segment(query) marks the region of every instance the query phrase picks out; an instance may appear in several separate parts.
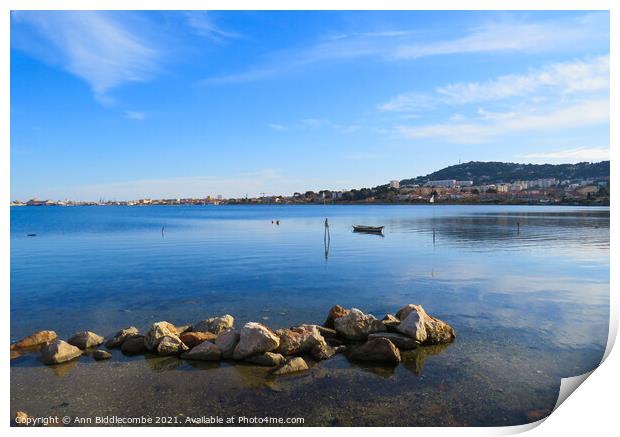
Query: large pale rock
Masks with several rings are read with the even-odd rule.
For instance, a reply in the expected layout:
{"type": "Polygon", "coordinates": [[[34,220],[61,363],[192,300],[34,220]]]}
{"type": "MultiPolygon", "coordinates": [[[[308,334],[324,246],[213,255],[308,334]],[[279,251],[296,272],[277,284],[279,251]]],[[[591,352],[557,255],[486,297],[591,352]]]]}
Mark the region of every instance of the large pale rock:
{"type": "Polygon", "coordinates": [[[245,324],[240,333],[240,337],[239,342],[235,348],[233,354],[233,359],[239,360],[255,354],[272,351],[278,348],[279,344],[279,337],[262,324],[254,322],[249,322],[245,324]]]}
{"type": "Polygon", "coordinates": [[[401,322],[397,328],[398,331],[405,334],[421,343],[426,345],[448,343],[452,341],[455,337],[454,329],[446,323],[427,314],[421,305],[409,304],[401,309],[397,314],[400,315],[401,322]]]}
{"type": "Polygon", "coordinates": [[[222,358],[227,359],[231,358],[236,347],[239,341],[240,335],[238,331],[233,328],[229,328],[218,335],[215,341],[216,346],[218,346],[222,352],[222,358]]]}
{"type": "Polygon", "coordinates": [[[186,351],[189,349],[176,335],[167,335],[162,338],[157,346],[157,354],[163,356],[176,355],[186,351]]]}
{"type": "Polygon", "coordinates": [[[104,339],[102,336],[98,335],[93,332],[89,331],[83,331],[85,332],[80,332],[71,337],[67,342],[72,345],[77,347],[83,350],[90,348],[96,347],[103,343],[104,339]]]}
{"type": "Polygon", "coordinates": [[[211,342],[205,341],[194,347],[190,350],[186,352],[181,355],[182,358],[192,360],[215,361],[219,361],[221,358],[222,352],[218,346],[211,342]]]}
{"type": "Polygon", "coordinates": [[[134,326],[130,326],[122,329],[117,332],[114,336],[106,341],[105,346],[110,349],[115,348],[121,347],[122,343],[128,338],[139,333],[138,329],[134,326]]]}
{"type": "Polygon", "coordinates": [[[339,305],[334,305],[330,310],[327,317],[326,321],[324,322],[324,326],[330,328],[334,329],[334,320],[340,317],[346,316],[350,311],[344,308],[339,305]]]}
{"type": "Polygon", "coordinates": [[[173,336],[178,338],[176,328],[173,324],[165,321],[161,321],[159,322],[153,323],[145,338],[145,344],[148,350],[156,350],[159,343],[165,336],[173,336]]]}
{"type": "Polygon", "coordinates": [[[397,347],[389,340],[385,338],[371,338],[364,344],[353,349],[349,356],[352,360],[380,362],[392,364],[398,364],[401,360],[401,356],[397,347]]]}
{"type": "Polygon", "coordinates": [[[288,361],[280,367],[271,372],[275,375],[281,375],[293,373],[308,370],[308,366],[304,359],[300,357],[294,357],[288,361]]]}
{"type": "Polygon", "coordinates": [[[199,332],[210,332],[214,334],[218,334],[225,330],[233,327],[234,321],[233,316],[227,314],[222,316],[217,317],[213,317],[199,322],[192,326],[192,331],[199,332]]]}
{"type": "Polygon", "coordinates": [[[280,343],[277,351],[284,355],[291,355],[309,352],[315,345],[326,345],[326,341],[320,333],[316,325],[303,325],[287,329],[282,329],[275,332],[279,337],[280,343]]]}
{"type": "Polygon", "coordinates": [[[190,348],[192,348],[205,341],[214,341],[217,337],[217,335],[210,332],[183,332],[179,337],[182,342],[190,348]]]}
{"type": "Polygon", "coordinates": [[[35,333],[20,340],[10,346],[10,350],[33,348],[39,347],[52,342],[58,338],[56,332],[49,330],[44,330],[35,333]]]}
{"type": "Polygon", "coordinates": [[[417,348],[419,344],[415,339],[403,334],[396,333],[390,332],[384,333],[375,333],[369,334],[368,339],[379,338],[385,338],[389,340],[398,348],[402,350],[409,350],[417,348]]]}
{"type": "Polygon", "coordinates": [[[334,322],[335,329],[339,335],[349,340],[365,340],[370,333],[383,332],[387,330],[384,324],[373,316],[369,314],[365,314],[358,309],[352,308],[348,314],[344,316],[335,319],[334,322]]]}
{"type": "Polygon", "coordinates": [[[79,348],[68,343],[58,339],[51,343],[44,345],[41,350],[41,358],[44,364],[56,364],[66,362],[81,356],[82,352],[79,348]]]}
{"type": "Polygon", "coordinates": [[[275,366],[281,366],[287,360],[284,356],[278,353],[268,352],[263,353],[255,355],[249,357],[245,359],[245,361],[262,366],[274,367],[275,366]]]}
{"type": "Polygon", "coordinates": [[[137,355],[146,353],[149,351],[145,343],[145,336],[141,335],[129,335],[123,342],[121,346],[121,350],[124,354],[129,355],[137,355]]]}

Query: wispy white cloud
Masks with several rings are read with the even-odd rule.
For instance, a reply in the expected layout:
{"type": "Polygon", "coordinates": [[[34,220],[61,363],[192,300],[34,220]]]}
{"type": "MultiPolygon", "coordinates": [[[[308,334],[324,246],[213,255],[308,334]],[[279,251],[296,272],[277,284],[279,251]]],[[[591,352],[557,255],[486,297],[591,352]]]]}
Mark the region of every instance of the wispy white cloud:
{"type": "Polygon", "coordinates": [[[287,125],[281,124],[271,123],[267,125],[270,129],[278,131],[293,130],[327,129],[334,130],[344,134],[347,134],[355,132],[361,129],[361,125],[353,123],[345,124],[336,123],[324,118],[304,118],[299,121],[287,125]]]}
{"type": "Polygon", "coordinates": [[[126,117],[127,118],[131,120],[141,121],[145,119],[146,117],[146,113],[139,111],[128,110],[124,112],[126,117]]]}
{"type": "Polygon", "coordinates": [[[210,15],[210,12],[204,11],[186,11],[185,15],[187,22],[190,27],[196,34],[210,39],[219,42],[229,39],[234,39],[243,38],[243,34],[227,30],[224,30],[216,24],[210,15]]]}
{"type": "Polygon", "coordinates": [[[126,20],[124,15],[116,13],[96,11],[18,11],[11,14],[15,25],[13,43],[17,47],[44,61],[60,65],[64,69],[86,81],[92,89],[97,99],[104,103],[110,102],[107,91],[128,82],[144,81],[150,78],[159,68],[160,52],[156,47],[145,39],[144,33],[135,28],[139,24],[135,21],[126,20]]]}
{"type": "Polygon", "coordinates": [[[609,98],[596,98],[589,100],[574,102],[570,105],[557,107],[549,111],[544,108],[538,108],[534,110],[508,113],[503,116],[489,117],[470,122],[451,122],[412,126],[397,126],[397,131],[402,137],[410,139],[431,138],[439,139],[454,143],[465,144],[485,143],[497,137],[520,133],[528,133],[563,130],[587,126],[604,124],[609,122],[609,98]]]}
{"type": "Polygon", "coordinates": [[[429,38],[418,30],[401,29],[364,32],[341,33],[319,40],[313,45],[273,53],[263,62],[253,66],[244,71],[209,78],[202,82],[208,84],[227,84],[247,82],[267,79],[312,64],[327,61],[342,60],[366,57],[373,57],[384,61],[421,58],[431,56],[495,52],[524,52],[528,53],[552,51],[570,52],[594,44],[604,44],[608,42],[609,22],[608,14],[596,12],[576,17],[525,22],[519,22],[504,20],[490,22],[465,30],[464,36],[427,42],[429,38]]]}
{"type": "Polygon", "coordinates": [[[598,147],[590,148],[583,147],[571,149],[548,152],[532,153],[527,154],[515,155],[516,158],[523,158],[544,161],[563,161],[561,162],[571,161],[575,162],[580,161],[595,161],[608,160],[610,157],[610,151],[608,147],[598,147]]]}
{"type": "Polygon", "coordinates": [[[388,101],[377,106],[378,110],[385,112],[414,112],[431,109],[440,105],[461,105],[473,103],[493,101],[517,97],[532,96],[540,100],[544,94],[553,94],[560,96],[567,96],[579,93],[592,92],[607,92],[609,88],[610,76],[609,56],[605,55],[596,58],[582,59],[566,62],[552,63],[524,74],[513,74],[505,75],[482,82],[453,83],[437,88],[432,93],[407,92],[397,95],[388,101]]]}
{"type": "Polygon", "coordinates": [[[399,46],[392,56],[401,59],[409,59],[430,56],[474,53],[497,52],[522,52],[533,53],[551,50],[560,50],[572,47],[582,47],[593,42],[608,39],[608,15],[604,14],[593,13],[575,18],[532,22],[496,21],[473,28],[463,37],[447,40],[424,43],[416,43],[399,46]]]}
{"type": "Polygon", "coordinates": [[[484,82],[454,83],[437,89],[436,91],[442,101],[448,104],[461,104],[497,100],[513,97],[525,96],[551,88],[557,89],[559,93],[568,94],[579,92],[588,92],[604,90],[608,90],[610,74],[609,65],[609,55],[592,59],[550,64],[538,70],[523,74],[514,74],[506,75],[484,82]]]}

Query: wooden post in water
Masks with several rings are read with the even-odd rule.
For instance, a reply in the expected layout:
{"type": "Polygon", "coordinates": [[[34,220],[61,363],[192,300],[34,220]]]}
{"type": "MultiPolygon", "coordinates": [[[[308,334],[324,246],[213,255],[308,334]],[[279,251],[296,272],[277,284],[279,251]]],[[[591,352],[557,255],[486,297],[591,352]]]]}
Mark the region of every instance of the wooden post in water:
{"type": "Polygon", "coordinates": [[[330,237],[328,218],[326,218],[324,224],[324,251],[325,259],[327,260],[329,255],[330,237]]]}

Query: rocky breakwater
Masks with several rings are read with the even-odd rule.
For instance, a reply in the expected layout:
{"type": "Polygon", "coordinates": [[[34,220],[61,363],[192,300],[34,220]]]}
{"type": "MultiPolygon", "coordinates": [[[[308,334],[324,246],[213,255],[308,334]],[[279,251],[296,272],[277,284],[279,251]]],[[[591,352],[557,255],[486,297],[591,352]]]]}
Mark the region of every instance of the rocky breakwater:
{"type": "Polygon", "coordinates": [[[388,314],[381,320],[356,308],[347,309],[337,305],[331,308],[323,325],[304,324],[274,331],[261,323],[247,322],[239,330],[234,327],[234,317],[228,314],[202,320],[192,325],[176,326],[166,321],[160,321],[152,324],[146,333],[142,334],[133,326],[123,328],[106,339],[91,331],[77,333],[66,341],[59,339],[54,331],[42,331],[25,338],[11,345],[11,352],[40,350],[42,363],[55,364],[76,359],[86,354],[99,361],[113,358],[110,353],[96,348],[103,344],[108,349],[120,349],[125,355],[152,354],[163,356],[176,356],[186,360],[217,361],[230,360],[268,367],[273,375],[282,375],[306,371],[315,363],[332,358],[335,354],[344,353],[349,360],[374,362],[390,366],[397,365],[403,360],[400,352],[426,346],[452,342],[455,337],[454,329],[446,323],[427,314],[421,305],[409,304],[400,309],[395,315],[388,314]]]}

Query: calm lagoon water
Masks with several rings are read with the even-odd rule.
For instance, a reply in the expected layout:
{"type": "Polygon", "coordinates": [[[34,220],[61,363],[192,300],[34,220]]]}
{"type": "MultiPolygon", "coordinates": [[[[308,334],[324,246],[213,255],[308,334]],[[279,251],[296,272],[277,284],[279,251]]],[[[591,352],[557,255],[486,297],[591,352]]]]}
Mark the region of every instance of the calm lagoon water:
{"type": "Polygon", "coordinates": [[[352,364],[343,356],[316,364],[306,375],[271,380],[263,368],[225,363],[199,367],[175,358],[125,357],[116,351],[111,361],[97,364],[86,356],[69,366],[44,367],[31,354],[11,362],[11,408],[42,414],[170,414],[177,415],[230,414],[299,416],[316,425],[492,425],[519,424],[534,420],[554,406],[561,378],[591,371],[601,359],[607,339],[609,312],[609,209],[541,206],[271,206],[75,207],[11,208],[11,333],[12,341],[41,329],[55,329],[63,339],[85,328],[106,335],[132,323],[142,329],[160,319],[183,325],[226,312],[235,316],[237,326],[254,319],[275,328],[302,323],[321,323],[333,304],[359,308],[380,318],[408,303],[421,303],[429,313],[453,325],[458,339],[451,346],[415,351],[397,369],[352,364]],[[385,225],[385,237],[352,233],[351,224],[385,225]],[[323,221],[329,217],[331,242],[326,251],[323,221]]]}

